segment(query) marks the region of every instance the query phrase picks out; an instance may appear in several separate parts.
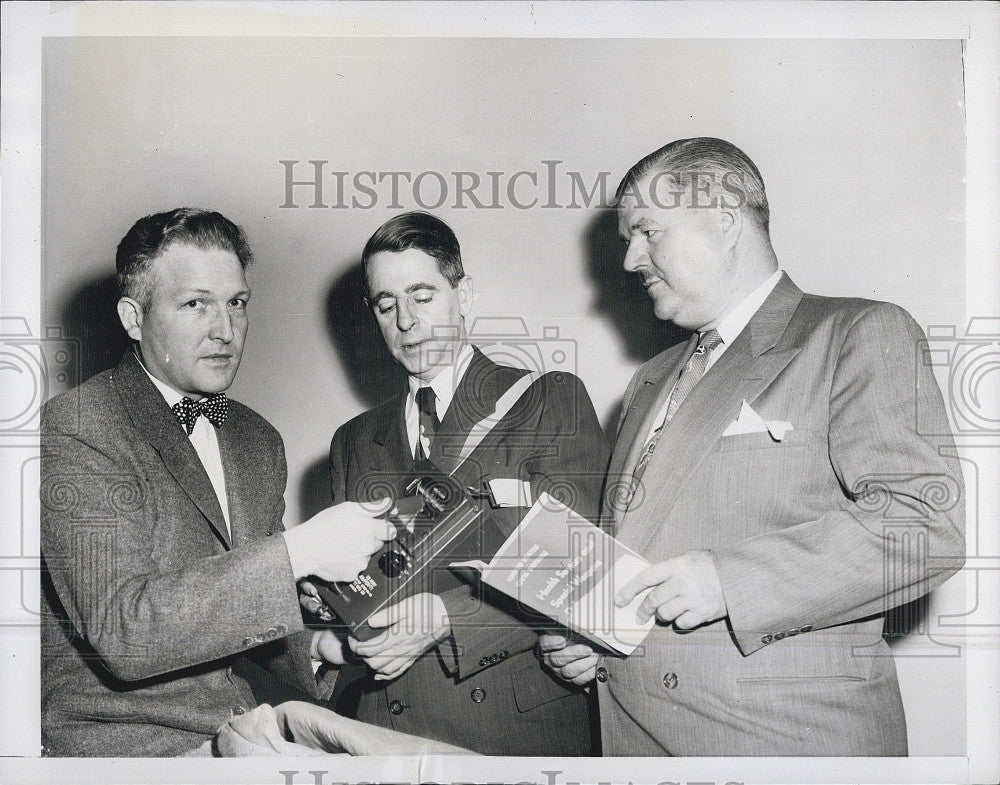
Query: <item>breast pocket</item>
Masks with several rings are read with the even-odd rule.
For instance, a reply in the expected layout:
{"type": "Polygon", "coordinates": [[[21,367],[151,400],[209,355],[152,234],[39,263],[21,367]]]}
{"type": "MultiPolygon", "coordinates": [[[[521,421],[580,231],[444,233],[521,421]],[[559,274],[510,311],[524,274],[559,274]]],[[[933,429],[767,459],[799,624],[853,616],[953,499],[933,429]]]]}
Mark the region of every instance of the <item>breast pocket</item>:
{"type": "Polygon", "coordinates": [[[767,432],[746,433],[727,436],[720,436],[713,448],[713,452],[743,451],[752,450],[791,450],[797,448],[817,445],[820,441],[820,434],[815,431],[807,429],[794,429],[786,432],[780,441],[775,439],[767,432]]]}

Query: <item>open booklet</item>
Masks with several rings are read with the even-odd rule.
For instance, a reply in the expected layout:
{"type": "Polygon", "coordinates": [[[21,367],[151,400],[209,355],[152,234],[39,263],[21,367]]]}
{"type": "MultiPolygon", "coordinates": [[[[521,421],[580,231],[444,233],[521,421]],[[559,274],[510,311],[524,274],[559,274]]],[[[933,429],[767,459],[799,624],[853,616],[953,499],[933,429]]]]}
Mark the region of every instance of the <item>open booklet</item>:
{"type": "Polygon", "coordinates": [[[455,563],[449,566],[459,571],[476,570],[482,582],[515,599],[524,606],[549,617],[600,645],[624,655],[630,654],[642,641],[655,622],[652,618],[644,624],[636,623],[636,612],[646,592],[642,592],[627,607],[617,608],[613,602],[616,591],[650,564],[613,537],[546,493],[542,493],[516,529],[499,549],[489,563],[478,561],[455,563]]]}

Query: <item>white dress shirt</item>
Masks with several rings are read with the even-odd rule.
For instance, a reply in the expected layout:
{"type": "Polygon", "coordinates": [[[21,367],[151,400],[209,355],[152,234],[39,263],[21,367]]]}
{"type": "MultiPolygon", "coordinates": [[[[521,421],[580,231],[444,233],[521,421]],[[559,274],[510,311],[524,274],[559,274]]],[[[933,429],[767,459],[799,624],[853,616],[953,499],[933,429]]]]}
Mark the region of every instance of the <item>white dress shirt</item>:
{"type": "MultiPolygon", "coordinates": [[[[229,536],[232,537],[225,481],[225,476],[215,427],[203,416],[198,416],[192,433],[188,436],[213,486],[223,514],[229,536]]],[[[140,364],[158,390],[163,396],[167,404],[171,408],[185,396],[151,374],[139,360],[140,364]]],[[[178,420],[177,425],[187,435],[184,425],[178,420]]]]}
{"type": "MultiPolygon", "coordinates": [[[[706,367],[706,373],[715,364],[725,351],[737,338],[770,294],[781,278],[782,270],[777,270],[749,294],[723,317],[716,329],[722,342],[710,353],[706,367]]],[[[664,422],[671,398],[673,394],[673,389],[654,421],[646,440],[648,441],[664,422]]]]}
{"type": "Polygon", "coordinates": [[[422,441],[424,454],[429,455],[429,439],[420,433],[419,410],[415,400],[416,392],[421,388],[427,386],[432,388],[436,397],[436,409],[439,421],[443,419],[457,388],[465,374],[473,357],[472,347],[466,344],[458,353],[455,363],[444,368],[429,382],[410,376],[408,380],[408,391],[405,408],[405,421],[408,441],[411,455],[415,453],[418,436],[422,441]]]}

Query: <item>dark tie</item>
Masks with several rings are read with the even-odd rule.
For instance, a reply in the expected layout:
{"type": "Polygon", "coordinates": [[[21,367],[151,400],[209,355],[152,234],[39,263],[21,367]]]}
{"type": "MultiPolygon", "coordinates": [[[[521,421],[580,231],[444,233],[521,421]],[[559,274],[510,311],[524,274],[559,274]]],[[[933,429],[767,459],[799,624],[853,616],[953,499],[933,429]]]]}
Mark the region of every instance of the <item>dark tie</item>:
{"type": "Polygon", "coordinates": [[[436,408],[436,396],[432,387],[426,386],[418,389],[415,397],[419,412],[419,423],[418,436],[415,451],[415,460],[422,460],[430,457],[424,451],[421,436],[425,437],[428,441],[428,445],[431,445],[440,424],[436,408]]]}
{"type": "Polygon", "coordinates": [[[679,407],[705,374],[712,351],[722,343],[721,337],[714,328],[701,335],[697,348],[685,366],[672,392],[664,419],[649,437],[633,472],[630,497],[631,499],[645,471],[663,428],[673,417],[679,407]]]}
{"type": "Polygon", "coordinates": [[[192,434],[198,417],[203,414],[209,422],[216,427],[220,427],[225,421],[228,415],[228,399],[224,393],[215,393],[199,401],[194,401],[187,397],[183,397],[180,401],[173,405],[172,410],[185,429],[188,436],[192,434]]]}

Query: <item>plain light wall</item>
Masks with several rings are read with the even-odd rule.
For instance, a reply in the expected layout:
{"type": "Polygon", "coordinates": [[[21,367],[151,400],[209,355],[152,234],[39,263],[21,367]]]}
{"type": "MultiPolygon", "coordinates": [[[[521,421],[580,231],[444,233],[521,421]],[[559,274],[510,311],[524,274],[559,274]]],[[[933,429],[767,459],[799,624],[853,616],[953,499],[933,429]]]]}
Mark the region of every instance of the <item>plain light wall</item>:
{"type": "MultiPolygon", "coordinates": [[[[923,326],[964,324],[964,128],[961,42],[895,41],[141,38],[47,38],[44,53],[43,289],[49,323],[82,340],[84,376],[114,364],[123,342],[113,309],[114,247],[141,215],[186,205],[215,208],[246,228],[258,259],[249,276],[254,291],[248,345],[232,395],[267,416],[285,438],[289,467],[286,520],[291,526],[327,503],[326,454],[334,428],[387,395],[397,378],[371,341],[371,322],[358,304],[355,271],[365,239],[383,222],[404,209],[420,209],[405,181],[392,208],[388,183],[377,184],[378,202],[373,208],[312,208],[313,190],[299,185],[286,209],[285,160],[297,160],[295,179],[312,178],[311,160],[325,160],[324,202],[336,202],[334,171],[355,172],[441,172],[450,184],[449,200],[434,212],[455,228],[477,296],[472,315],[481,334],[512,329],[489,318],[522,317],[529,335],[509,352],[561,348],[585,383],[604,425],[612,428],[623,390],[637,365],[680,336],[654,319],[641,287],[623,274],[612,214],[596,205],[572,208],[568,171],[578,172],[588,187],[604,171],[611,193],[631,163],[675,137],[722,136],[743,148],[760,167],[769,193],[774,245],[783,268],[808,292],[887,299],[906,307],[923,326]],[[501,209],[455,208],[455,172],[501,172],[501,209]],[[504,191],[512,173],[535,172],[537,188],[521,179],[515,197],[540,202],[531,209],[516,209],[504,191]],[[545,208],[547,167],[557,168],[556,208],[545,208]]],[[[964,658],[933,642],[926,631],[940,613],[964,611],[963,583],[957,578],[935,593],[917,630],[894,645],[910,730],[911,754],[965,754],[964,658]]],[[[435,199],[435,179],[426,178],[423,199],[435,199]]],[[[345,199],[366,196],[348,186],[345,199]]]]}

